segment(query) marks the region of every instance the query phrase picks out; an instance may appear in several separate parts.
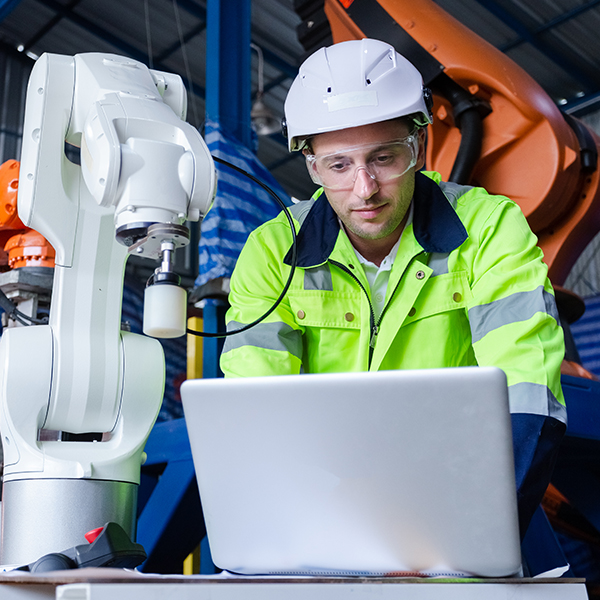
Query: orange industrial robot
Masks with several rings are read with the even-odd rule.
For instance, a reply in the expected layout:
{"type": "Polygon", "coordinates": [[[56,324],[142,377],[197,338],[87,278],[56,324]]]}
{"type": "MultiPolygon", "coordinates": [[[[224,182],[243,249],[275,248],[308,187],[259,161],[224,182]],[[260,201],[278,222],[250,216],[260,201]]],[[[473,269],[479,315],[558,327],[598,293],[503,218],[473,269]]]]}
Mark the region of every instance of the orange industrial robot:
{"type": "Polygon", "coordinates": [[[324,10],[330,24],[334,42],[372,37],[387,41],[418,67],[434,96],[434,122],[429,131],[426,167],[440,172],[445,180],[482,186],[491,192],[508,196],[520,205],[544,252],[550,279],[556,287],[562,285],[578,256],[600,229],[600,171],[597,167],[599,138],[583,123],[561,112],[541,86],[507,56],[453,18],[431,0],[405,2],[398,0],[324,0],[324,10]]]}
{"type": "Polygon", "coordinates": [[[50,302],[55,254],[54,249],[42,235],[24,225],[17,214],[17,198],[19,179],[19,162],[15,160],[8,160],[0,166],[0,249],[0,271],[6,271],[0,274],[0,289],[11,301],[5,305],[5,312],[11,315],[10,321],[5,315],[3,325],[25,324],[22,319],[37,319],[39,311],[45,312],[50,302]],[[11,304],[18,307],[18,313],[13,310],[11,304]]]}
{"type": "MultiPolygon", "coordinates": [[[[440,172],[444,180],[485,187],[489,192],[508,196],[519,204],[537,236],[549,269],[549,277],[555,288],[568,346],[574,348],[568,326],[582,315],[585,308],[582,300],[561,287],[577,258],[600,229],[600,170],[598,166],[598,136],[582,122],[561,112],[541,86],[509,58],[452,17],[431,0],[325,0],[321,3],[297,2],[296,9],[304,21],[298,30],[300,40],[309,52],[326,43],[373,37],[388,42],[420,69],[426,86],[432,90],[434,103],[434,122],[428,129],[427,168],[440,172]]],[[[573,359],[563,364],[563,373],[595,378],[573,359]]]]}

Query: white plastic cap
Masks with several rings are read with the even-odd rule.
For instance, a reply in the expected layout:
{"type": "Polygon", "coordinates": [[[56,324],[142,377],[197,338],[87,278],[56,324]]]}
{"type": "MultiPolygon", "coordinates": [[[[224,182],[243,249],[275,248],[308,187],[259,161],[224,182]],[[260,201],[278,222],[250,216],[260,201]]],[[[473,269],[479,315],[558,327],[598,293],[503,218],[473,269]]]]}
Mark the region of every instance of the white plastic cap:
{"type": "Polygon", "coordinates": [[[183,336],[186,332],[187,318],[187,293],[181,286],[168,284],[156,284],[145,288],[144,299],[143,332],[149,336],[157,338],[174,338],[183,336]]]}
{"type": "Polygon", "coordinates": [[[390,45],[379,40],[364,39],[342,42],[319,50],[305,60],[289,90],[284,106],[289,147],[290,151],[301,149],[305,139],[314,135],[383,121],[403,116],[414,115],[416,124],[423,126],[432,122],[432,116],[428,105],[429,91],[425,88],[419,71],[390,45]]]}

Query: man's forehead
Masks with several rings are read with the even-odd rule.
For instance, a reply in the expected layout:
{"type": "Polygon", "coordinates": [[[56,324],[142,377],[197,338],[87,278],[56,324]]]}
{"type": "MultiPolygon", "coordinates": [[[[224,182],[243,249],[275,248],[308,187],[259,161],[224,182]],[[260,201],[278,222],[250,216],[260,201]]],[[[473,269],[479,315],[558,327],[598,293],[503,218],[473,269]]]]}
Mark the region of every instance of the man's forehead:
{"type": "Polygon", "coordinates": [[[382,143],[407,136],[410,132],[409,127],[406,123],[400,120],[395,120],[354,127],[332,132],[328,132],[316,135],[312,138],[311,143],[313,153],[324,154],[334,153],[340,149],[353,147],[368,144],[375,144],[382,143]]]}

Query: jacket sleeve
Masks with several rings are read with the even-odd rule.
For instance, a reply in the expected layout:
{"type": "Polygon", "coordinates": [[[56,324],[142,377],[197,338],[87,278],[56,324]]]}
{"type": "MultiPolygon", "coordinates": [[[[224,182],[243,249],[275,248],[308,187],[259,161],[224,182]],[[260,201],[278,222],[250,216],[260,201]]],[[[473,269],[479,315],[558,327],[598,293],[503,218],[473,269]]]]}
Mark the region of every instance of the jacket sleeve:
{"type": "Polygon", "coordinates": [[[520,523],[522,536],[549,483],[560,441],[566,429],[566,410],[560,380],[560,368],[564,355],[564,342],[552,287],[547,277],[547,267],[542,261],[542,253],[519,207],[508,200],[499,205],[488,218],[479,233],[478,248],[473,269],[472,299],[468,311],[474,351],[479,365],[500,367],[506,372],[512,423],[520,523]]]}
{"type": "MultiPolygon", "coordinates": [[[[289,275],[289,267],[283,264],[283,258],[291,242],[289,228],[276,220],[268,223],[252,233],[241,253],[232,276],[229,300],[231,306],[227,314],[227,329],[232,330],[248,325],[260,317],[272,307],[282,291],[289,275]]],[[[296,322],[286,296],[276,309],[261,323],[243,332],[226,338],[220,361],[221,368],[226,377],[238,377],[295,374],[300,372],[303,348],[302,329],[296,322]]]]}

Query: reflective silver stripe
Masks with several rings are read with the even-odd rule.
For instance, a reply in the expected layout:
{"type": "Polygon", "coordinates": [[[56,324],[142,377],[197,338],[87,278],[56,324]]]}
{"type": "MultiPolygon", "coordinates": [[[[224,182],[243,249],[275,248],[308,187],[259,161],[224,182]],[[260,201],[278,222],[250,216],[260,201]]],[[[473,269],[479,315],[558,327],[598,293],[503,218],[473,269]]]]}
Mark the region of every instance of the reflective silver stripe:
{"type": "Polygon", "coordinates": [[[441,182],[439,185],[445,195],[452,206],[456,208],[457,201],[459,197],[470,191],[474,187],[462,185],[450,182],[441,182]]]}
{"type": "Polygon", "coordinates": [[[445,274],[449,273],[448,266],[448,261],[449,253],[431,253],[429,260],[428,265],[433,271],[430,277],[434,277],[438,275],[445,274]]]}
{"type": "Polygon", "coordinates": [[[302,225],[308,213],[314,204],[316,200],[310,199],[311,200],[301,201],[288,208],[295,219],[302,225]]]}
{"type": "MultiPolygon", "coordinates": [[[[281,322],[273,322],[269,323],[260,323],[244,332],[231,336],[227,337],[224,344],[223,353],[245,346],[250,346],[270,350],[285,351],[300,359],[302,358],[302,335],[300,331],[294,329],[285,323],[281,322]]],[[[227,324],[227,330],[230,331],[245,326],[241,323],[232,321],[227,324]]]]}
{"type": "Polygon", "coordinates": [[[560,404],[549,388],[545,385],[528,382],[523,382],[508,387],[510,413],[526,413],[552,417],[561,421],[567,424],[567,412],[565,406],[560,404]]]}
{"type": "Polygon", "coordinates": [[[305,268],[304,287],[305,290],[312,290],[333,291],[332,278],[330,269],[328,265],[320,265],[322,266],[306,269],[305,268]]]}
{"type": "Polygon", "coordinates": [[[528,320],[535,314],[539,312],[547,313],[558,321],[558,315],[554,298],[551,294],[546,291],[542,285],[534,290],[527,292],[517,292],[505,298],[486,304],[472,307],[468,312],[472,336],[472,342],[475,343],[481,339],[488,333],[493,330],[508,324],[528,320]]]}
{"type": "Polygon", "coordinates": [[[556,303],[555,297],[550,293],[544,290],[544,302],[546,306],[546,312],[551,316],[559,323],[560,323],[559,319],[559,315],[556,303]]]}

